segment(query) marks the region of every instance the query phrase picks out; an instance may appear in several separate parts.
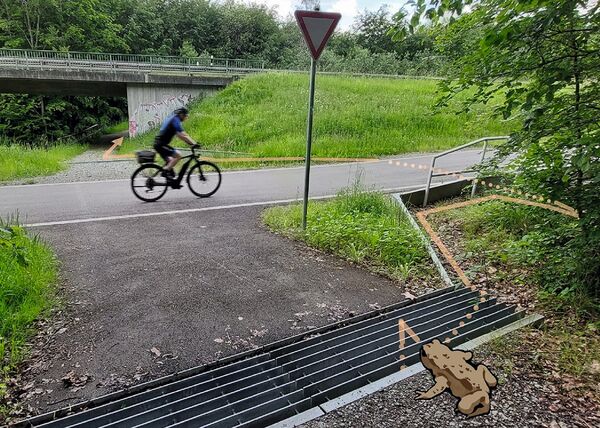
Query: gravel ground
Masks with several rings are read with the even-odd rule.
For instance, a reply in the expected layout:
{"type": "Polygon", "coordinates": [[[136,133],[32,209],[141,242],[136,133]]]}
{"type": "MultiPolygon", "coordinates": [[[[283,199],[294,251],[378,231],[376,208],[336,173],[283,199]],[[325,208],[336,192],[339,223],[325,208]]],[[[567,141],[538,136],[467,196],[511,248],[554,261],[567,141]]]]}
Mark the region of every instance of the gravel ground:
{"type": "MultiPolygon", "coordinates": [[[[417,391],[426,391],[434,384],[431,375],[427,370],[406,380],[301,426],[305,428],[372,427],[382,428],[413,427],[542,427],[560,428],[579,426],[584,427],[599,426],[592,423],[577,422],[572,413],[559,405],[554,413],[549,408],[555,403],[547,397],[547,386],[544,380],[521,373],[515,375],[508,369],[501,367],[497,360],[487,358],[484,362],[499,379],[499,386],[492,392],[490,413],[470,419],[454,411],[458,400],[446,392],[430,400],[416,400],[417,391]]],[[[486,348],[474,350],[474,361],[481,361],[481,355],[485,353],[486,348]]]]}

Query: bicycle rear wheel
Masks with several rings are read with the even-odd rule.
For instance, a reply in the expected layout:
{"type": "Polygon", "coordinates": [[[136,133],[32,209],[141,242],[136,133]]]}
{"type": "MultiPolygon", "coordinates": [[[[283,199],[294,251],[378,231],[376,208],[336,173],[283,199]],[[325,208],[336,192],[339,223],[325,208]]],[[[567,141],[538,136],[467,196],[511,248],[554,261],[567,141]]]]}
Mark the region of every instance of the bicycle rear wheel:
{"type": "Polygon", "coordinates": [[[217,165],[207,161],[201,161],[192,167],[187,176],[187,184],[193,194],[201,198],[211,197],[219,188],[221,184],[221,172],[217,165]]]}
{"type": "Polygon", "coordinates": [[[158,200],[166,193],[168,186],[167,178],[161,175],[163,170],[158,164],[145,164],[138,168],[133,174],[131,180],[132,191],[136,197],[146,202],[153,202],[158,200]]]}

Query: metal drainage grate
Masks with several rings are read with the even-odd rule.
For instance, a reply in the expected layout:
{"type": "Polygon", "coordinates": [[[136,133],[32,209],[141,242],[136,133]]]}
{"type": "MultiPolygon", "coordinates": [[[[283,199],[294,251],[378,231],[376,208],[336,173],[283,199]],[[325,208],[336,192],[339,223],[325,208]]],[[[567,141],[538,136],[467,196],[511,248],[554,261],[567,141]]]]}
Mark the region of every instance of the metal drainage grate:
{"type": "Polygon", "coordinates": [[[143,385],[138,392],[119,398],[93,400],[77,413],[68,415],[69,409],[45,415],[25,421],[21,426],[66,427],[261,427],[280,421],[398,371],[400,366],[418,363],[421,344],[407,338],[404,348],[400,351],[398,321],[403,319],[424,342],[437,338],[450,341],[453,347],[511,323],[523,317],[524,312],[500,303],[490,296],[482,298],[479,293],[467,288],[447,288],[420,298],[412,302],[404,302],[349,322],[342,323],[263,348],[254,355],[244,355],[222,366],[200,372],[191,370],[189,375],[157,386],[156,382],[143,385]]]}

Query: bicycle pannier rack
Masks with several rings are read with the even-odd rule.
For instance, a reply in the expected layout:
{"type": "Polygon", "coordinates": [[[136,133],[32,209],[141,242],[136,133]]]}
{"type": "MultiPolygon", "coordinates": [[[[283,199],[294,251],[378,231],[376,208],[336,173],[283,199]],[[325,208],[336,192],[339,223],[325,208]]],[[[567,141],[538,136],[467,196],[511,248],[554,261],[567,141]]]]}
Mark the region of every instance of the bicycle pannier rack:
{"type": "Polygon", "coordinates": [[[142,150],[136,152],[136,155],[138,163],[142,164],[147,163],[152,163],[154,162],[156,153],[154,151],[150,150],[142,150]]]}

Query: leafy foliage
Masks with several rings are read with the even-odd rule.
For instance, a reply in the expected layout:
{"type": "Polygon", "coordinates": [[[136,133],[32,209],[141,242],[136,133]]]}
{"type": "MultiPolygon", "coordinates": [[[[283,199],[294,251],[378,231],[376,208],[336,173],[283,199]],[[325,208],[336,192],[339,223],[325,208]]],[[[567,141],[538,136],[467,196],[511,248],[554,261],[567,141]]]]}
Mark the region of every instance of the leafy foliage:
{"type": "MultiPolygon", "coordinates": [[[[423,16],[436,22],[442,16],[460,14],[467,3],[474,11],[450,25],[452,36],[466,27],[475,34],[479,33],[478,45],[470,52],[456,58],[454,65],[456,72],[442,85],[446,95],[439,101],[442,106],[458,94],[470,91],[464,105],[467,110],[472,106],[502,96],[503,101],[495,112],[504,118],[517,116],[523,118],[523,127],[499,150],[496,158],[489,166],[499,169],[503,160],[510,159],[508,171],[512,173],[516,184],[527,191],[555,200],[561,200],[576,208],[580,216],[580,252],[587,288],[599,293],[600,261],[600,148],[600,84],[600,14],[598,2],[582,0],[435,0],[429,3],[419,0],[415,3],[417,12],[411,21],[413,28],[423,16]]],[[[458,39],[450,36],[450,45],[458,39]]]]}
{"type": "Polygon", "coordinates": [[[472,254],[484,255],[487,260],[505,266],[503,270],[509,271],[513,268],[528,267],[526,280],[533,283],[548,292],[567,295],[585,288],[587,282],[585,277],[587,268],[581,265],[580,260],[582,252],[578,222],[573,218],[540,208],[495,201],[446,213],[445,216],[459,221],[467,242],[466,249],[472,254]]]}
{"type": "MultiPolygon", "coordinates": [[[[244,58],[264,60],[270,68],[308,69],[309,61],[305,44],[294,20],[290,18],[281,23],[275,9],[262,5],[230,0],[220,2],[204,0],[0,0],[0,47],[40,49],[63,51],[96,51],[141,54],[244,58]]],[[[387,31],[392,21],[387,11],[382,9],[372,13],[366,12],[357,18],[355,32],[337,32],[321,62],[323,71],[341,71],[367,73],[436,75],[444,62],[433,51],[433,36],[425,31],[402,43],[393,43],[387,31]]],[[[125,117],[124,101],[111,99],[95,100],[89,98],[0,95],[0,104],[7,117],[0,119],[0,135],[19,143],[35,144],[38,139],[42,144],[75,133],[88,126],[94,116],[99,116],[95,122],[102,126],[108,123],[121,121],[125,117]]],[[[312,9],[319,2],[307,1],[297,6],[312,9]]]]}

